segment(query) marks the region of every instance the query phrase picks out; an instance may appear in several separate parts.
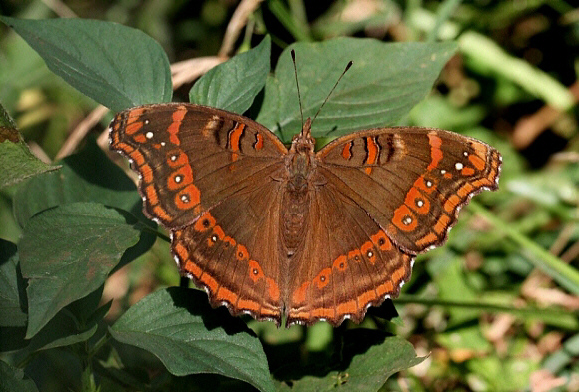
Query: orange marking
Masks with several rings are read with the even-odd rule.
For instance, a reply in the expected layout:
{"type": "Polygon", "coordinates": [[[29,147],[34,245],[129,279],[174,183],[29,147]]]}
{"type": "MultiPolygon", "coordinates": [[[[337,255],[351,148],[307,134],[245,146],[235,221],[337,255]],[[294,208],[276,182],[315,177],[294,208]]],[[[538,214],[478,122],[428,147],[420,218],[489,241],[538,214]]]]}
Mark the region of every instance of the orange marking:
{"type": "Polygon", "coordinates": [[[342,152],[342,156],[345,160],[349,160],[352,156],[351,150],[352,144],[353,142],[351,141],[345,144],[344,145],[342,152]]]}
{"type": "Polygon", "coordinates": [[[214,217],[208,212],[207,212],[198,218],[199,219],[195,222],[194,229],[198,232],[203,232],[210,229],[211,228],[215,225],[216,221],[214,217]]]}
{"type": "Polygon", "coordinates": [[[360,262],[361,260],[361,254],[359,250],[357,249],[348,252],[348,260],[352,260],[356,262],[360,262]]]}
{"type": "MultiPolygon", "coordinates": [[[[183,244],[179,243],[177,243],[174,248],[175,253],[176,253],[181,260],[187,260],[189,256],[187,249],[183,244]]],[[[187,267],[187,263],[191,262],[192,261],[188,261],[186,264],[187,267]]]]}
{"type": "Polygon", "coordinates": [[[248,270],[249,275],[253,282],[256,283],[261,279],[265,277],[262,269],[258,262],[254,260],[250,260],[248,264],[249,267],[248,270]]]}
{"type": "Polygon", "coordinates": [[[171,216],[160,206],[155,206],[153,209],[153,213],[161,220],[165,222],[169,222],[173,220],[171,216]]]}
{"type": "Polygon", "coordinates": [[[169,152],[168,152],[166,156],[166,161],[169,166],[173,168],[177,168],[188,164],[189,163],[187,155],[182,151],[180,150],[173,150],[169,152]],[[171,157],[172,157],[176,155],[176,159],[172,160],[171,157]]]}
{"type": "Polygon", "coordinates": [[[484,170],[485,166],[485,160],[476,155],[470,154],[468,158],[469,160],[477,170],[481,171],[484,170]]]}
{"type": "Polygon", "coordinates": [[[226,246],[230,246],[232,247],[236,245],[236,241],[231,237],[230,236],[226,236],[223,240],[224,241],[226,246]]]}
{"type": "Polygon", "coordinates": [[[145,188],[145,192],[147,196],[147,200],[152,206],[157,205],[159,201],[157,193],[153,185],[150,185],[145,188]]]}
{"type": "Polygon", "coordinates": [[[256,141],[254,145],[254,149],[258,151],[262,149],[263,147],[263,137],[260,133],[256,133],[256,141]]]}
{"type": "MultiPolygon", "coordinates": [[[[127,120],[127,124],[130,124],[134,122],[139,119],[146,109],[143,107],[141,108],[133,109],[128,112],[127,120]]],[[[117,117],[121,117],[119,116],[117,115],[117,117]]]]}
{"type": "Polygon", "coordinates": [[[420,239],[415,242],[416,245],[419,246],[423,246],[428,245],[438,240],[438,237],[432,232],[430,232],[424,236],[420,239]]]}
{"type": "Polygon", "coordinates": [[[460,188],[459,188],[457,192],[458,196],[462,198],[462,199],[467,198],[470,193],[474,190],[474,188],[471,184],[467,183],[460,188]]]}
{"type": "Polygon", "coordinates": [[[335,315],[335,309],[333,308],[318,308],[316,309],[312,309],[311,314],[312,317],[317,318],[323,318],[330,319],[334,317],[335,315]]]}
{"type": "Polygon", "coordinates": [[[292,302],[297,303],[301,303],[305,302],[306,298],[307,291],[310,284],[310,282],[304,282],[299,288],[295,290],[292,296],[292,302]]]}
{"type": "Polygon", "coordinates": [[[377,163],[377,160],[379,151],[379,147],[374,138],[372,137],[366,137],[366,142],[367,148],[368,150],[366,159],[366,163],[372,165],[377,163]]]}
{"type": "Polygon", "coordinates": [[[443,158],[443,153],[440,148],[442,144],[442,139],[437,136],[436,132],[432,131],[428,133],[429,143],[431,147],[431,162],[427,168],[428,171],[435,169],[443,158]]]}
{"type": "Polygon", "coordinates": [[[336,310],[338,315],[351,314],[355,314],[358,309],[357,305],[355,300],[351,300],[344,303],[341,303],[337,305],[336,310]]]}
{"type": "Polygon", "coordinates": [[[237,294],[228,289],[223,286],[221,286],[218,290],[216,294],[215,299],[219,301],[226,301],[230,303],[231,304],[235,304],[238,298],[237,294]]]}
{"type": "Polygon", "coordinates": [[[177,193],[175,197],[175,204],[178,209],[183,210],[187,210],[192,208],[200,203],[200,193],[197,187],[191,184],[184,189],[177,193]],[[183,196],[187,196],[190,201],[186,202],[181,199],[183,196]]]}
{"type": "Polygon", "coordinates": [[[461,171],[461,174],[464,176],[472,176],[475,172],[476,171],[472,168],[468,167],[464,167],[461,171]]]}
{"type": "Polygon", "coordinates": [[[257,302],[250,300],[242,299],[240,298],[237,303],[237,306],[239,309],[248,310],[256,313],[259,310],[260,306],[257,302]]]}
{"type": "Polygon", "coordinates": [[[223,239],[225,236],[225,234],[223,230],[219,225],[215,225],[212,230],[214,235],[215,235],[220,239],[218,240],[223,240],[223,239]]]}
{"type": "Polygon", "coordinates": [[[296,319],[307,320],[311,319],[310,318],[310,312],[302,311],[303,312],[291,311],[290,312],[289,316],[296,319]]]}
{"type": "Polygon", "coordinates": [[[219,286],[219,285],[215,279],[210,275],[206,273],[205,273],[198,277],[199,281],[207,286],[211,293],[214,293],[215,291],[219,286]]]}
{"type": "Polygon", "coordinates": [[[133,147],[125,143],[120,143],[114,147],[121,150],[130,156],[130,154],[134,151],[135,151],[133,147]]]}
{"type": "Polygon", "coordinates": [[[436,183],[432,180],[427,180],[423,177],[425,176],[421,176],[414,182],[413,186],[427,194],[431,194],[436,188],[436,183]],[[426,186],[428,181],[430,181],[431,185],[430,187],[426,186]]]}
{"type": "Polygon", "coordinates": [[[237,245],[236,254],[236,258],[240,261],[250,258],[246,247],[240,244],[237,245]]]}
{"type": "MultiPolygon", "coordinates": [[[[377,163],[379,151],[379,147],[374,138],[372,137],[366,137],[367,155],[365,163],[368,165],[374,165],[377,163]]],[[[368,166],[365,170],[366,174],[369,175],[371,174],[373,168],[368,166]]]]}
{"type": "Polygon", "coordinates": [[[141,166],[145,163],[145,159],[143,155],[138,151],[135,150],[129,154],[130,158],[134,161],[137,166],[141,166]]]}
{"type": "Polygon", "coordinates": [[[313,279],[313,283],[317,286],[318,290],[323,288],[329,283],[330,279],[331,271],[332,273],[331,268],[325,268],[313,279]]]}
{"type": "Polygon", "coordinates": [[[373,289],[365,292],[358,296],[357,300],[358,304],[360,304],[362,308],[363,307],[367,304],[373,300],[377,298],[375,291],[373,289]]]}
{"type": "Polygon", "coordinates": [[[428,213],[430,209],[430,203],[428,199],[420,192],[419,192],[417,188],[413,187],[406,193],[405,204],[419,214],[423,215],[428,213]],[[419,203],[422,203],[422,206],[419,206],[419,203]]]}
{"type": "Polygon", "coordinates": [[[332,267],[342,272],[344,272],[347,268],[347,259],[345,255],[340,255],[339,257],[334,260],[332,267]]]}
{"type": "Polygon", "coordinates": [[[404,277],[405,276],[406,270],[404,266],[403,266],[399,268],[392,274],[393,280],[393,281],[397,283],[401,281],[404,277]]]}
{"type": "Polygon", "coordinates": [[[392,223],[401,230],[407,232],[413,231],[417,227],[418,223],[416,218],[407,206],[403,204],[394,211],[394,215],[392,219],[392,223]],[[406,223],[404,222],[406,218],[406,223]]]}
{"type": "Polygon", "coordinates": [[[452,177],[452,173],[448,172],[447,171],[444,175],[444,178],[447,179],[451,179],[452,177]]]}
{"type": "Polygon", "coordinates": [[[113,129],[116,133],[119,130],[120,126],[119,120],[117,115],[115,118],[115,120],[113,125],[113,129]]]}
{"type": "Polygon", "coordinates": [[[185,187],[193,182],[193,175],[191,167],[188,164],[172,172],[167,181],[167,186],[169,190],[176,190],[185,187]],[[179,181],[176,180],[179,179],[179,181]]]}
{"type": "Polygon", "coordinates": [[[147,142],[147,138],[144,135],[140,134],[133,137],[134,142],[135,141],[142,144],[147,142]]]}
{"type": "MultiPolygon", "coordinates": [[[[472,184],[475,188],[479,189],[478,188],[486,186],[490,186],[494,183],[492,181],[486,178],[484,178],[473,182],[472,184]]],[[[494,178],[494,173],[493,176],[490,178],[494,178]]]]}
{"type": "Polygon", "coordinates": [[[471,146],[472,146],[476,154],[469,154],[469,161],[474,165],[477,170],[482,171],[486,166],[486,161],[483,157],[487,157],[487,147],[483,144],[479,142],[472,142],[471,146]]]}
{"type": "Polygon", "coordinates": [[[276,318],[278,315],[279,317],[279,310],[275,309],[273,310],[265,308],[262,307],[260,311],[259,316],[263,317],[267,317],[276,318]]]}
{"type": "Polygon", "coordinates": [[[202,271],[197,264],[189,260],[185,263],[185,265],[184,269],[188,272],[190,273],[197,278],[202,274],[202,271]]]}
{"type": "Polygon", "coordinates": [[[177,110],[172,114],[172,122],[167,130],[170,136],[169,141],[176,145],[180,145],[180,140],[178,136],[179,131],[183,120],[188,110],[183,106],[179,106],[177,110]]]}
{"type": "Polygon", "coordinates": [[[278,301],[280,297],[280,293],[278,285],[275,282],[272,278],[266,278],[266,284],[267,290],[269,297],[272,301],[276,302],[278,301]]]}
{"type": "Polygon", "coordinates": [[[120,140],[119,135],[117,132],[113,132],[112,134],[111,132],[112,141],[111,145],[114,147],[116,147],[120,140]]]}
{"type": "Polygon", "coordinates": [[[245,127],[245,125],[241,123],[237,123],[239,124],[230,132],[229,137],[229,144],[230,150],[236,152],[240,151],[240,139],[243,134],[245,127]]]}
{"type": "Polygon", "coordinates": [[[360,249],[362,254],[369,259],[370,263],[372,263],[373,264],[376,260],[376,254],[374,251],[374,247],[372,242],[368,241],[366,241],[361,247],[360,249]]]}
{"type": "Polygon", "coordinates": [[[460,198],[457,195],[453,194],[448,198],[443,207],[446,212],[451,213],[453,212],[460,202],[460,198]]]}
{"type": "Polygon", "coordinates": [[[147,164],[143,164],[139,169],[140,172],[144,183],[148,184],[153,182],[153,173],[152,168],[147,164]]]}
{"type": "Polygon", "coordinates": [[[375,246],[379,249],[383,251],[386,251],[392,249],[392,244],[386,234],[383,230],[379,230],[377,233],[371,236],[371,240],[375,246]]]}
{"type": "Polygon", "coordinates": [[[143,127],[144,123],[142,122],[136,122],[132,123],[128,123],[128,124],[125,129],[126,134],[131,135],[137,132],[143,127]]]}
{"type": "Polygon", "coordinates": [[[449,225],[451,220],[450,216],[445,214],[443,214],[438,220],[434,226],[434,229],[435,233],[439,234],[439,235],[443,233],[449,225]]]}
{"type": "Polygon", "coordinates": [[[212,235],[207,238],[207,245],[211,247],[212,246],[217,242],[217,240],[221,241],[225,235],[221,227],[217,225],[215,225],[212,231],[212,235]],[[217,238],[214,242],[214,236],[218,237],[217,238]]]}
{"type": "Polygon", "coordinates": [[[379,297],[381,297],[388,293],[392,293],[394,291],[394,287],[391,281],[388,281],[377,287],[377,292],[379,297]]]}

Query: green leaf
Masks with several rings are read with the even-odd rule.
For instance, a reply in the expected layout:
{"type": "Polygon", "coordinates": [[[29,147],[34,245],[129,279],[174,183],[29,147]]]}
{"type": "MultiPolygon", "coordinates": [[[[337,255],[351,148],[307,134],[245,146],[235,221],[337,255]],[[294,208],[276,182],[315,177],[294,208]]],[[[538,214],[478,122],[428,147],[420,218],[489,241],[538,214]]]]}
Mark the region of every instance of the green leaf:
{"type": "Polygon", "coordinates": [[[18,267],[18,257],[16,245],[6,240],[0,239],[0,327],[21,327],[26,325],[27,317],[25,310],[25,303],[26,299],[25,288],[25,282],[22,277],[18,267]]]}
{"type": "Polygon", "coordinates": [[[170,67],[166,54],[158,43],[141,31],[114,23],[94,20],[77,19],[26,20],[0,16],[0,20],[14,29],[44,60],[50,69],[82,93],[115,111],[120,111],[127,108],[147,103],[170,102],[172,95],[172,89],[170,67]]]}
{"type": "Polygon", "coordinates": [[[16,368],[3,361],[0,361],[0,392],[12,392],[16,391],[23,392],[37,392],[38,389],[33,381],[29,377],[25,375],[23,369],[16,368]]]}
{"type": "Polygon", "coordinates": [[[487,383],[485,390],[504,391],[511,391],[524,390],[529,387],[529,379],[532,373],[540,369],[539,360],[522,358],[509,358],[503,359],[496,356],[487,356],[489,357],[475,358],[471,359],[467,363],[468,370],[482,377],[487,383]]]}
{"type": "Polygon", "coordinates": [[[349,363],[348,368],[330,371],[324,377],[320,377],[308,375],[291,382],[291,388],[286,381],[278,385],[278,391],[378,391],[392,374],[416,365],[422,362],[424,358],[417,357],[411,344],[403,339],[395,336],[386,336],[380,331],[359,328],[346,333],[344,353],[341,353],[342,363],[349,363]]]}
{"type": "Polygon", "coordinates": [[[196,290],[174,287],[150,294],[127,311],[109,330],[116,340],[145,349],[158,357],[172,374],[180,376],[198,373],[214,373],[245,381],[262,391],[270,391],[274,389],[265,355],[258,339],[250,334],[245,324],[240,320],[229,316],[224,309],[212,310],[204,293],[196,290]]]}
{"type": "MultiPolygon", "coordinates": [[[[101,310],[101,308],[97,309],[99,300],[101,299],[104,285],[101,285],[101,287],[85,297],[75,301],[59,311],[44,327],[29,340],[24,341],[29,344],[24,348],[16,353],[14,358],[15,362],[24,362],[31,355],[35,352],[48,349],[67,346],[86,341],[92,337],[96,332],[98,327],[98,323],[104,315],[101,310]],[[102,317],[92,317],[87,321],[87,314],[93,315],[93,313],[102,317]]],[[[103,308],[108,311],[108,306],[104,305],[103,308]]]]}
{"type": "Polygon", "coordinates": [[[38,174],[50,171],[56,170],[60,167],[54,166],[50,166],[41,161],[32,154],[20,135],[13,120],[5,110],[0,104],[0,166],[2,169],[0,172],[0,189],[17,183],[38,174]]]}
{"type": "Polygon", "coordinates": [[[19,244],[20,261],[23,276],[29,279],[28,294],[29,319],[27,338],[32,337],[63,307],[95,290],[103,284],[109,273],[118,263],[126,249],[137,243],[139,236],[139,230],[130,227],[125,217],[116,211],[96,203],[74,203],[49,210],[32,217],[24,229],[22,238],[19,244]]]}
{"type": "Polygon", "coordinates": [[[29,219],[35,214],[57,206],[77,202],[95,202],[114,207],[127,211],[134,215],[139,221],[150,222],[142,213],[142,202],[134,184],[119,167],[112,163],[92,139],[82,151],[66,158],[62,162],[63,168],[57,173],[47,173],[31,179],[23,186],[19,188],[14,199],[14,213],[20,226],[24,227],[29,219]]]}
{"type": "Polygon", "coordinates": [[[256,96],[263,88],[270,69],[271,39],[267,35],[258,46],[251,50],[236,56],[224,63],[215,67],[198,80],[190,91],[189,98],[191,102],[218,108],[241,114],[248,110],[256,96]]]}
{"type": "Polygon", "coordinates": [[[312,130],[313,136],[339,136],[357,130],[395,125],[415,105],[427,95],[443,66],[456,49],[456,44],[451,42],[431,44],[417,43],[388,44],[372,39],[360,39],[343,37],[319,43],[295,43],[283,51],[275,70],[275,76],[268,78],[265,91],[264,104],[256,120],[281,136],[284,142],[291,140],[291,136],[302,128],[294,71],[289,51],[295,49],[304,118],[314,116],[349,61],[353,61],[352,67],[344,76],[315,121],[312,130]]]}

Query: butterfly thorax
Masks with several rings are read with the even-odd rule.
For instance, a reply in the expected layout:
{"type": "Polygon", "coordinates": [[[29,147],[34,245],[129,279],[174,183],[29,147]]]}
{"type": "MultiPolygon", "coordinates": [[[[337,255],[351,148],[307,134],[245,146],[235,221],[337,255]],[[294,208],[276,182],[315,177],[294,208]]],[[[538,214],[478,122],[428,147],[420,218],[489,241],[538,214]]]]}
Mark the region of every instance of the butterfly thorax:
{"type": "Polygon", "coordinates": [[[315,169],[314,160],[315,162],[314,148],[315,142],[310,133],[311,120],[308,118],[304,125],[301,133],[293,138],[291,147],[286,161],[287,175],[286,191],[283,196],[282,213],[280,217],[280,222],[282,230],[282,247],[285,255],[290,258],[294,255],[299,248],[307,234],[305,231],[310,202],[309,187],[315,169]]]}

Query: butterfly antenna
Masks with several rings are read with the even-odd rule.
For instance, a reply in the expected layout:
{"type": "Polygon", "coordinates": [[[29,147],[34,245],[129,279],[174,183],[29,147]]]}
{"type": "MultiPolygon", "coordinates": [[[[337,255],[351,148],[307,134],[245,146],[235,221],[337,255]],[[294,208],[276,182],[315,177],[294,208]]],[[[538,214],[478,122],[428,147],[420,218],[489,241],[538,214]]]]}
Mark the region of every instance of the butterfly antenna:
{"type": "Polygon", "coordinates": [[[321,110],[328,100],[329,98],[332,94],[342,78],[350,68],[353,64],[353,61],[349,61],[344,70],[327,96],[319,108],[312,120],[312,124],[314,122],[321,110]]]}
{"type": "Polygon", "coordinates": [[[295,54],[295,50],[292,49],[290,53],[291,53],[292,61],[293,61],[294,69],[295,76],[297,89],[298,99],[300,111],[302,128],[303,128],[304,123],[303,116],[303,111],[302,107],[301,96],[299,86],[297,71],[296,59],[295,54]]]}

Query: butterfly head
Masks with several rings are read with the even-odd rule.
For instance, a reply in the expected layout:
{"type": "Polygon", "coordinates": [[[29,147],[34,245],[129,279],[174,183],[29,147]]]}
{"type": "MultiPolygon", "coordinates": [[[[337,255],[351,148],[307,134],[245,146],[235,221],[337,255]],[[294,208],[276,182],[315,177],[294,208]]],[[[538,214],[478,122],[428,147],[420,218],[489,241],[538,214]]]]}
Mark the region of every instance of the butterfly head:
{"type": "Polygon", "coordinates": [[[299,154],[303,154],[308,155],[314,153],[315,139],[311,135],[311,119],[307,118],[302,128],[300,134],[295,135],[292,140],[292,144],[290,149],[290,153],[299,154]]]}

